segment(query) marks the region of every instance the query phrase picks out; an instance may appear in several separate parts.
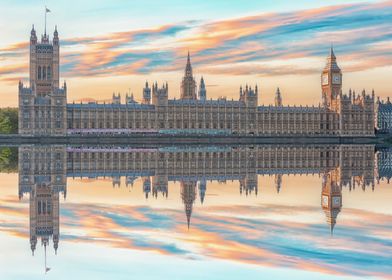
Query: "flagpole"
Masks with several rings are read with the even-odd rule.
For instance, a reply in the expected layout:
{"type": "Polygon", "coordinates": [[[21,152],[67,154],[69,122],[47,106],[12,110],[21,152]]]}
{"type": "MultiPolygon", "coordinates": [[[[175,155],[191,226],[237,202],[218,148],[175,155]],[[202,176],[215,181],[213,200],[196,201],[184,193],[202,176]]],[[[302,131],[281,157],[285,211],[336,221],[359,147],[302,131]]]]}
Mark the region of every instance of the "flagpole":
{"type": "Polygon", "coordinates": [[[46,18],[47,12],[47,8],[45,5],[45,38],[46,36],[46,18]]]}
{"type": "Polygon", "coordinates": [[[46,259],[46,244],[44,244],[45,258],[45,275],[47,272],[46,259]]]}

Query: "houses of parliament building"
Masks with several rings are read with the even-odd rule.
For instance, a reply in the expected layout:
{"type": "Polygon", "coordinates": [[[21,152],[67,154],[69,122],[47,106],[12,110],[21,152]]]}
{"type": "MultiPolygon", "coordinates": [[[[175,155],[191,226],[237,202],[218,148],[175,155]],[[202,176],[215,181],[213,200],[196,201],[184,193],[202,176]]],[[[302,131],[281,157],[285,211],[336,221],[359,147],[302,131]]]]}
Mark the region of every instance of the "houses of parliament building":
{"type": "Polygon", "coordinates": [[[60,86],[60,41],[56,27],[51,41],[45,31],[39,42],[33,26],[30,38],[30,80],[28,88],[19,81],[19,131],[20,135],[41,136],[60,136],[74,134],[121,134],[144,133],[184,134],[231,135],[284,136],[373,136],[375,128],[375,105],[374,91],[369,95],[363,91],[360,95],[350,91],[347,95],[342,93],[343,76],[332,48],[327,59],[327,63],[321,74],[321,83],[322,101],[320,106],[288,106],[283,104],[281,93],[277,89],[274,106],[259,105],[259,87],[240,87],[238,100],[229,100],[225,98],[208,99],[205,83],[202,77],[198,88],[194,76],[189,53],[181,86],[181,97],[177,99],[169,99],[169,87],[167,83],[160,87],[156,82],[150,85],[146,81],[141,102],[136,102],[132,96],[127,95],[124,103],[119,95],[113,94],[112,103],[67,103],[67,88],[66,83],[60,86]]]}

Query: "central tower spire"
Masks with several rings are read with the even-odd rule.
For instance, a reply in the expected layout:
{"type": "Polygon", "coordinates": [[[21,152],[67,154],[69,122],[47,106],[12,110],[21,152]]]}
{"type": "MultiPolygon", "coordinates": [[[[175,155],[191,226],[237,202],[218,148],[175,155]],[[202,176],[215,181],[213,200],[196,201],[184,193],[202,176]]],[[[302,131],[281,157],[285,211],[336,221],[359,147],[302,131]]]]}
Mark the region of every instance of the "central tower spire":
{"type": "Polygon", "coordinates": [[[191,63],[190,58],[190,54],[188,50],[187,61],[187,62],[185,70],[185,76],[187,77],[191,77],[193,76],[191,63]]]}
{"type": "Polygon", "coordinates": [[[193,73],[190,58],[190,54],[188,50],[186,67],[185,68],[185,74],[182,81],[181,88],[181,98],[184,99],[197,99],[196,92],[196,83],[193,77],[193,73]]]}

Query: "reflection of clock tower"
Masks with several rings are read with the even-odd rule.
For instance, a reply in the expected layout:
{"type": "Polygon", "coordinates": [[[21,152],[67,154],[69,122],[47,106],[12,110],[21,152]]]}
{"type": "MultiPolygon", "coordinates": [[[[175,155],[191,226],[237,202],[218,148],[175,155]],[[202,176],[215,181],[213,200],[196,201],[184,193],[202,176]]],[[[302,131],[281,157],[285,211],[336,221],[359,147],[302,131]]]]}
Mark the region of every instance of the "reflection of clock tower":
{"type": "Polygon", "coordinates": [[[327,59],[327,63],[323,71],[321,76],[322,92],[323,104],[331,109],[335,111],[338,110],[338,97],[342,89],[342,72],[337,64],[335,55],[332,47],[331,47],[329,56],[327,59]]]}
{"type": "Polygon", "coordinates": [[[334,225],[335,227],[337,216],[341,210],[342,204],[342,197],[341,188],[339,184],[340,180],[339,171],[335,170],[328,173],[323,176],[322,190],[321,205],[326,217],[327,222],[330,226],[331,234],[332,236],[334,225]]]}

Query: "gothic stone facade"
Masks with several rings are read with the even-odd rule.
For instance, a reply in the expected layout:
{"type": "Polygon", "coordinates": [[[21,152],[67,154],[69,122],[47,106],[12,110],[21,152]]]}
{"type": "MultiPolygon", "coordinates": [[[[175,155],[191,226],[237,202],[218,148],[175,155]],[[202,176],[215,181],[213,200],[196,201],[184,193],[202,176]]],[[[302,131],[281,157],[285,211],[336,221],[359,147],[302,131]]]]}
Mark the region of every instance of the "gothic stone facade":
{"type": "Polygon", "coordinates": [[[377,130],[383,133],[391,133],[392,131],[392,104],[389,97],[388,97],[386,102],[383,100],[378,99],[376,103],[375,109],[376,113],[376,123],[375,125],[377,130]]]}
{"type": "Polygon", "coordinates": [[[30,87],[24,87],[22,83],[19,84],[19,133],[25,135],[98,134],[102,133],[117,134],[141,132],[146,133],[150,132],[176,134],[228,134],[274,136],[374,136],[374,93],[367,95],[364,90],[360,96],[350,92],[347,96],[342,94],[342,72],[338,66],[332,48],[321,77],[323,104],[317,107],[301,106],[283,106],[281,94],[278,90],[274,106],[259,106],[259,92],[257,87],[240,87],[239,100],[228,100],[224,98],[208,100],[204,81],[202,77],[198,92],[193,73],[189,54],[181,87],[181,99],[168,99],[169,89],[167,83],[160,88],[156,82],[151,88],[146,82],[141,103],[135,101],[132,96],[127,96],[124,104],[119,95],[113,95],[112,104],[103,104],[96,102],[85,104],[66,103],[66,85],[59,89],[59,39],[56,29],[52,43],[46,34],[42,37],[41,43],[37,43],[34,27],[30,39],[30,87]]]}

